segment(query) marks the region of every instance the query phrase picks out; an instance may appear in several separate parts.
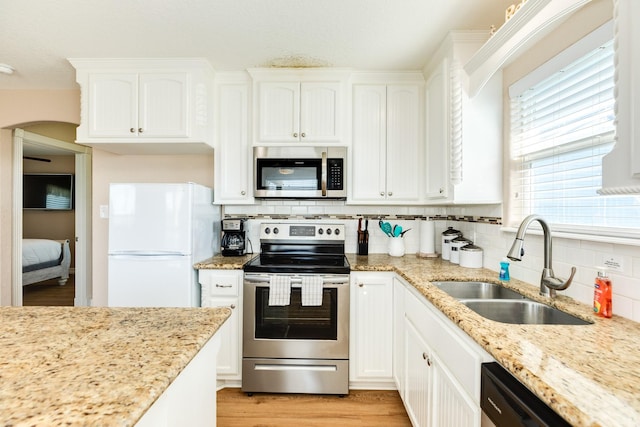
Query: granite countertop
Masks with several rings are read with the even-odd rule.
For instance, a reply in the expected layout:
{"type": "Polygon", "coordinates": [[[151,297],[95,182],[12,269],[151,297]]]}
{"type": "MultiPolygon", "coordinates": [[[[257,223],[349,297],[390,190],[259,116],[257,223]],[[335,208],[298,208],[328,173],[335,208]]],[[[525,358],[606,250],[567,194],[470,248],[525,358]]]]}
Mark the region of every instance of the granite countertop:
{"type": "MultiPolygon", "coordinates": [[[[433,285],[430,281],[449,280],[480,280],[498,283],[497,272],[491,270],[463,268],[439,258],[425,259],[410,255],[391,257],[385,254],[373,254],[362,256],[347,254],[352,271],[386,271],[398,273],[497,360],[503,366],[573,425],[588,426],[640,426],[640,324],[616,315],[609,319],[598,318],[593,314],[591,306],[579,303],[559,292],[556,300],[538,295],[539,287],[515,279],[501,283],[506,287],[511,288],[530,298],[556,307],[593,323],[581,326],[557,325],[515,325],[492,321],[477,314],[433,285]]],[[[195,268],[238,269],[252,256],[247,256],[245,261],[218,256],[200,264],[195,268]]]]}
{"type": "Polygon", "coordinates": [[[5,426],[34,425],[81,425],[126,426],[134,425],[220,327],[232,312],[227,308],[115,308],[93,307],[0,307],[0,419],[5,426]]]}

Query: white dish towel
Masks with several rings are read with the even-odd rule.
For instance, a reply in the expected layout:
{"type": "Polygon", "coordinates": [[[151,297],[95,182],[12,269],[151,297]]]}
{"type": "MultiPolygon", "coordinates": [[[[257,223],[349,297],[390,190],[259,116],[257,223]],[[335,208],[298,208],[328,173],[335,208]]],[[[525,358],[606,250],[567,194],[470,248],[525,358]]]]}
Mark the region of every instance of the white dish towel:
{"type": "Polygon", "coordinates": [[[269,290],[269,297],[268,306],[286,306],[290,304],[290,293],[291,291],[290,276],[284,276],[274,275],[270,277],[269,290]]]}
{"type": "Polygon", "coordinates": [[[315,276],[302,276],[301,293],[301,300],[302,306],[321,306],[323,298],[323,284],[322,277],[313,275],[315,276]]]}

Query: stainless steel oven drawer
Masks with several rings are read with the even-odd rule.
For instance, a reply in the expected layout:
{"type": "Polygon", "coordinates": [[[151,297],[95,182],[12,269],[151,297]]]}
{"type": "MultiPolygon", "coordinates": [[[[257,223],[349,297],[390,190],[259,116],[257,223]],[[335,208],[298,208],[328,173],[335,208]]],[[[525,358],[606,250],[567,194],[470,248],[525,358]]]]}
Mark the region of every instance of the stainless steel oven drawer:
{"type": "Polygon", "coordinates": [[[242,392],[298,393],[331,394],[348,395],[348,360],[281,359],[272,359],[244,358],[243,365],[242,392]]]}

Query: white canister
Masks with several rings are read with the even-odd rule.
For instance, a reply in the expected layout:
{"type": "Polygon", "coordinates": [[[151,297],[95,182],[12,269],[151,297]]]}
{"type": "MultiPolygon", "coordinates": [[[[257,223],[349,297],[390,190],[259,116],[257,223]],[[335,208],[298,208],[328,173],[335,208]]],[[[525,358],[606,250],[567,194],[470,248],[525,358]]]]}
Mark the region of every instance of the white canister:
{"type": "Polygon", "coordinates": [[[461,236],[460,236],[453,239],[450,244],[450,262],[455,264],[459,264],[460,260],[460,248],[467,245],[472,243],[472,241],[461,236]]]}
{"type": "Polygon", "coordinates": [[[453,227],[447,227],[449,228],[442,233],[442,260],[450,260],[450,249],[451,241],[457,237],[462,236],[462,233],[458,230],[453,229],[453,227]]]}
{"type": "Polygon", "coordinates": [[[482,248],[472,244],[467,244],[459,249],[460,262],[459,263],[461,267],[472,268],[482,268],[483,264],[483,252],[482,248]]]}

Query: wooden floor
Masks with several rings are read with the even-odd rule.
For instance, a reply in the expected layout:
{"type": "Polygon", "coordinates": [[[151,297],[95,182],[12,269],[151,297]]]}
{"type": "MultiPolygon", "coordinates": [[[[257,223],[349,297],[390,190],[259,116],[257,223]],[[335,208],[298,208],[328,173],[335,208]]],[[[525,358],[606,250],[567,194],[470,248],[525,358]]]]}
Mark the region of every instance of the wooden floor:
{"type": "Polygon", "coordinates": [[[75,288],[74,275],[71,274],[65,285],[61,286],[58,283],[58,279],[53,279],[35,284],[28,285],[23,288],[23,306],[73,306],[75,297],[75,288]]]}
{"type": "Polygon", "coordinates": [[[348,396],[342,397],[329,395],[280,394],[257,393],[249,397],[238,388],[221,389],[217,394],[217,426],[224,427],[251,426],[256,427],[307,427],[344,426],[379,427],[412,426],[398,393],[394,391],[351,390],[348,396]]]}

